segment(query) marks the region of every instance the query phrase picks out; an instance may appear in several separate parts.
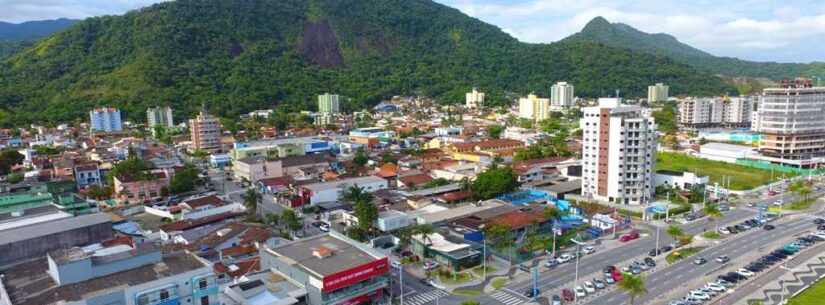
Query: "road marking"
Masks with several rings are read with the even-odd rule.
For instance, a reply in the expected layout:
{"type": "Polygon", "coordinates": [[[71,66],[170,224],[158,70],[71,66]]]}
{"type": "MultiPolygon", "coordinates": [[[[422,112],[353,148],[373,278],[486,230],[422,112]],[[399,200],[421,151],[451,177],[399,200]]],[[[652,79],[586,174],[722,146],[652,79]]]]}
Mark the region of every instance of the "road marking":
{"type": "Polygon", "coordinates": [[[513,295],[504,291],[499,291],[497,292],[490,295],[490,296],[500,302],[506,305],[519,305],[526,302],[526,301],[519,296],[513,295]]]}
{"type": "Polygon", "coordinates": [[[449,295],[445,290],[435,289],[430,291],[426,292],[419,293],[412,296],[406,296],[406,293],[404,303],[410,305],[421,305],[429,303],[437,299],[438,298],[443,297],[449,295]]]}

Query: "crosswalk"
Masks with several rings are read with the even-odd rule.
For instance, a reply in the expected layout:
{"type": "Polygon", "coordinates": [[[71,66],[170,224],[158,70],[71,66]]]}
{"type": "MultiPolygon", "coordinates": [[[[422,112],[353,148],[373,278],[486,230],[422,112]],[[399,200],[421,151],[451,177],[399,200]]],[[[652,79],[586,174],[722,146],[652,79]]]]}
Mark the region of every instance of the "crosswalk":
{"type": "Polygon", "coordinates": [[[519,296],[503,291],[499,291],[489,295],[493,298],[502,303],[506,305],[519,305],[525,302],[525,300],[519,296]]]}
{"type": "Polygon", "coordinates": [[[415,294],[408,296],[405,293],[404,305],[421,305],[429,303],[439,298],[449,295],[449,293],[443,290],[439,289],[435,289],[428,291],[415,294]]]}

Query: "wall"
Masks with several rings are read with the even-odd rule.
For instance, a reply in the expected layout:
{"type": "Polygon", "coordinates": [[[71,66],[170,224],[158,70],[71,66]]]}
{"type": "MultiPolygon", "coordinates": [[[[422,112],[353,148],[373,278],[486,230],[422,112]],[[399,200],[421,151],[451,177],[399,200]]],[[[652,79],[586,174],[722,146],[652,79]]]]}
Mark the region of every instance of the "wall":
{"type": "Polygon", "coordinates": [[[43,256],[48,252],[53,250],[94,243],[104,240],[112,238],[111,222],[106,222],[86,227],[31,239],[9,244],[0,245],[0,262],[0,266],[5,265],[23,259],[43,256]]]}

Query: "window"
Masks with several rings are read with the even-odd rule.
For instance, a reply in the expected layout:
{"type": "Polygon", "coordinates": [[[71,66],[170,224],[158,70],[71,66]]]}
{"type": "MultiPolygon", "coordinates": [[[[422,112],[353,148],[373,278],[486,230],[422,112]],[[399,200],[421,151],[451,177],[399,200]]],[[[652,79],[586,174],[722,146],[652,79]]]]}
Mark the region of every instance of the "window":
{"type": "Polygon", "coordinates": [[[161,301],[165,301],[169,299],[169,292],[167,290],[164,290],[160,291],[160,299],[161,301]]]}
{"type": "Polygon", "coordinates": [[[208,296],[203,296],[202,298],[201,296],[200,303],[202,305],[209,305],[209,300],[208,296]]]}
{"type": "Polygon", "coordinates": [[[201,289],[205,289],[209,286],[208,285],[207,279],[200,279],[198,285],[200,290],[201,289]]]}

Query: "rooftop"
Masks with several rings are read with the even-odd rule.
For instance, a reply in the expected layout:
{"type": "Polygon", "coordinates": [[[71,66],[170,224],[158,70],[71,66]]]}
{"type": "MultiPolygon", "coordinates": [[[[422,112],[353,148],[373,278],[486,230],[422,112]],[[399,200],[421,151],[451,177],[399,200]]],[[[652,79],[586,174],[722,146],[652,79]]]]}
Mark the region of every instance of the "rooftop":
{"type": "Polygon", "coordinates": [[[368,184],[385,182],[385,180],[381,178],[374,176],[366,176],[364,177],[360,177],[345,179],[338,180],[329,182],[325,182],[309,184],[303,186],[303,187],[312,191],[320,191],[329,189],[342,187],[350,185],[357,185],[362,186],[368,184]]]}
{"type": "Polygon", "coordinates": [[[315,274],[319,277],[324,277],[362,265],[369,263],[379,258],[355,246],[350,242],[334,236],[330,234],[324,234],[299,240],[276,247],[271,249],[272,252],[292,260],[309,272],[315,274]],[[314,252],[324,252],[322,256],[314,252]]]}
{"type": "Polygon", "coordinates": [[[67,218],[63,218],[52,221],[24,226],[20,226],[0,231],[0,244],[8,244],[38,237],[76,229],[103,223],[111,222],[111,218],[108,214],[102,213],[90,214],[67,218]]]}
{"type": "Polygon", "coordinates": [[[53,304],[63,301],[79,301],[85,296],[92,293],[123,286],[133,286],[171,276],[195,270],[206,266],[193,255],[185,252],[166,256],[159,262],[73,284],[58,286],[48,273],[48,264],[45,257],[41,259],[20,264],[8,269],[0,271],[5,276],[2,280],[7,290],[12,304],[17,305],[42,305],[53,304]]]}

